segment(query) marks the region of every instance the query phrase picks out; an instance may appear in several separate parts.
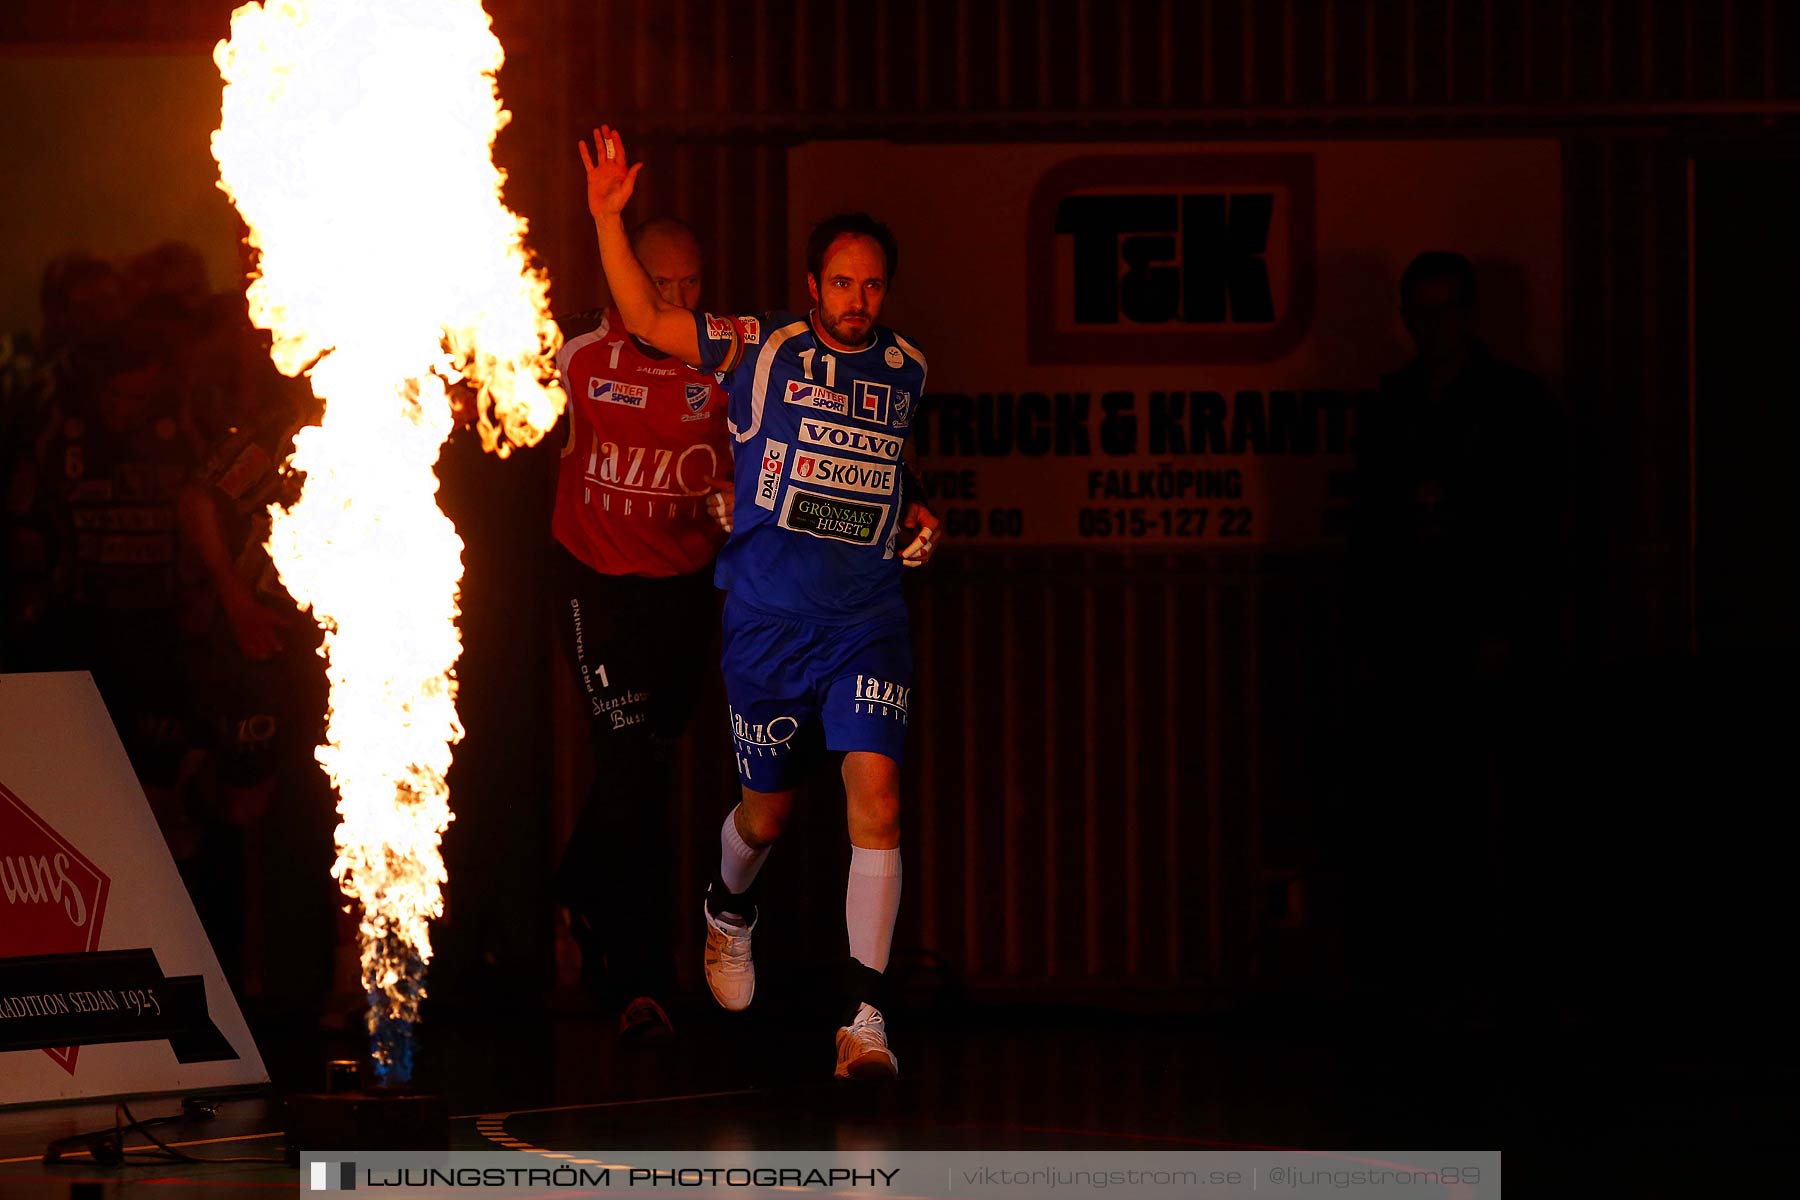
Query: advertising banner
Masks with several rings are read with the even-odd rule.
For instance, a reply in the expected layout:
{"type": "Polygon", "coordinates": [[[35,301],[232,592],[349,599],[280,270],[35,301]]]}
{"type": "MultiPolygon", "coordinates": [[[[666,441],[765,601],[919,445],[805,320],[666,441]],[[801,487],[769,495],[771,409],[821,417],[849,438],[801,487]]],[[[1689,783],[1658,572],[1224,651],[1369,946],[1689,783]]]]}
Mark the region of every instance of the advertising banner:
{"type": "MultiPolygon", "coordinates": [[[[1343,140],[1254,143],[911,145],[856,140],[805,144],[789,152],[790,243],[798,253],[813,222],[837,210],[866,210],[892,227],[901,247],[897,274],[882,320],[918,344],[931,366],[912,450],[951,536],[984,544],[1296,548],[1329,545],[1343,534],[1357,406],[1412,354],[1397,308],[1404,266],[1423,250],[1454,250],[1474,261],[1481,282],[1480,329],[1497,354],[1555,381],[1562,359],[1561,147],[1553,140],[1473,140],[1343,140]]],[[[806,296],[804,269],[796,256],[791,292],[806,296]]]]}
{"type": "Polygon", "coordinates": [[[0,675],[0,1105],[260,1084],[268,1080],[263,1065],[97,690],[86,673],[0,675]]]}

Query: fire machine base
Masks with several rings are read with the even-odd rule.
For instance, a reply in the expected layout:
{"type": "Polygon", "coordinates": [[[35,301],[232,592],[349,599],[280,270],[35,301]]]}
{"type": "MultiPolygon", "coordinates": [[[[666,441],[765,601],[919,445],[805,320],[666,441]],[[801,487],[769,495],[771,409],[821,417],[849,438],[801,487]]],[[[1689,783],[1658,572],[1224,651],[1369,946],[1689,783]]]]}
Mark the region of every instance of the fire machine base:
{"type": "Polygon", "coordinates": [[[291,1164],[298,1164],[300,1153],[340,1151],[447,1151],[449,1146],[448,1103],[445,1095],[376,1086],[364,1089],[323,1094],[295,1094],[285,1099],[286,1156],[291,1164]]]}

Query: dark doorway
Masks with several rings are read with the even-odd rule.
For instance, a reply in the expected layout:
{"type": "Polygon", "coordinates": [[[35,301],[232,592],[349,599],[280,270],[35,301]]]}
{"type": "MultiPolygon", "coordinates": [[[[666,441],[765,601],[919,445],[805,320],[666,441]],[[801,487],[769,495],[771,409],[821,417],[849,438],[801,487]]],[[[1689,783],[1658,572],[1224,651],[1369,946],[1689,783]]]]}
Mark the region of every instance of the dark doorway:
{"type": "Polygon", "coordinates": [[[1794,454],[1800,443],[1800,386],[1796,380],[1796,340],[1800,327],[1800,224],[1794,218],[1793,197],[1800,192],[1800,156],[1734,155],[1696,158],[1693,168],[1695,495],[1695,614],[1698,648],[1704,653],[1791,652],[1800,647],[1800,556],[1795,547],[1794,454]]]}

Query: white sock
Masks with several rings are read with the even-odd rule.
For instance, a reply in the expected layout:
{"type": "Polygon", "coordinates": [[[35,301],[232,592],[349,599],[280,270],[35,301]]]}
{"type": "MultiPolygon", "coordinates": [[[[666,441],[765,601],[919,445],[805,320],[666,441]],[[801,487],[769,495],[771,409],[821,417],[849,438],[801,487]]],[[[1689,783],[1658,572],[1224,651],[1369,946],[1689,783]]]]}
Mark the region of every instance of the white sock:
{"type": "Polygon", "coordinates": [[[876,972],[886,971],[901,895],[902,875],[901,853],[899,849],[871,849],[853,845],[846,894],[846,922],[850,956],[876,972]]]}
{"type": "Polygon", "coordinates": [[[720,876],[727,889],[734,894],[741,894],[750,887],[768,854],[769,847],[754,848],[744,841],[736,827],[736,807],[727,815],[721,828],[721,853],[720,876]]]}

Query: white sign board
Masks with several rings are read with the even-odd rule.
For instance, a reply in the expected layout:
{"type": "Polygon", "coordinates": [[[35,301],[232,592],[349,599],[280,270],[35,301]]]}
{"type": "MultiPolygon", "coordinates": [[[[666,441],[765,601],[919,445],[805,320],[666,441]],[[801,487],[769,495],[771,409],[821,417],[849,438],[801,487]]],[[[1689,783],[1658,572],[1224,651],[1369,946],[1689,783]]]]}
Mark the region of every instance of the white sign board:
{"type": "Polygon", "coordinates": [[[97,690],[87,673],[0,675],[0,1105],[266,1084],[267,1073],[97,690]]]}

